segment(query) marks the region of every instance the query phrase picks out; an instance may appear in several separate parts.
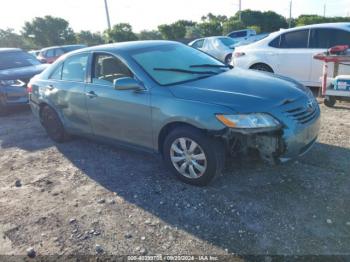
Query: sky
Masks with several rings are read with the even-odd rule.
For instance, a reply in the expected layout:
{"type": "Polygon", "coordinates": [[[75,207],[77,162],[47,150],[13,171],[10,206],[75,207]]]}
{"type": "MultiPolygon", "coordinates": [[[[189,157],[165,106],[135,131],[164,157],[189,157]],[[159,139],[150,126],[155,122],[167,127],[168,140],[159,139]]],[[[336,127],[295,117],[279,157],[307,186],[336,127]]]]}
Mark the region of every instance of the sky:
{"type": "MultiPolygon", "coordinates": [[[[180,19],[199,21],[202,16],[210,12],[216,15],[220,14],[230,16],[234,15],[238,10],[238,4],[239,0],[107,0],[109,5],[111,23],[114,24],[122,22],[127,22],[131,24],[135,32],[138,32],[145,29],[149,30],[156,29],[159,24],[170,23],[180,19]]],[[[104,5],[104,0],[0,0],[1,6],[0,25],[0,29],[12,28],[19,32],[25,21],[30,21],[35,17],[49,15],[61,17],[67,20],[75,31],[85,30],[94,31],[104,31],[107,26],[104,5]]],[[[326,16],[350,16],[350,0],[293,0],[292,15],[294,18],[302,14],[314,14],[323,15],[324,4],[326,4],[326,16]]],[[[248,9],[264,11],[271,10],[287,17],[289,16],[289,6],[290,0],[242,0],[242,9],[248,9]]]]}

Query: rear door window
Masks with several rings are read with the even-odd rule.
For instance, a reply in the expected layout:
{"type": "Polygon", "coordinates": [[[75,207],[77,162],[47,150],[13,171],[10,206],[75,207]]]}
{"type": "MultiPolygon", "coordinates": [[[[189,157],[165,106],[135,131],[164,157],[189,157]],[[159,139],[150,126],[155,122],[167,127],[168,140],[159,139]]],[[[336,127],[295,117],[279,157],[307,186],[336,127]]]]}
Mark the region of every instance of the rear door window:
{"type": "Polygon", "coordinates": [[[61,48],[57,48],[56,50],[55,48],[55,56],[60,56],[64,54],[64,52],[61,48]]]}
{"type": "Polygon", "coordinates": [[[308,46],[308,42],[309,30],[299,30],[297,31],[296,31],[285,33],[281,35],[280,48],[307,48],[308,46]]]}
{"type": "Polygon", "coordinates": [[[202,40],[199,40],[193,43],[192,47],[196,48],[199,49],[197,48],[202,48],[204,43],[204,39],[200,39],[202,40]]]}
{"type": "Polygon", "coordinates": [[[316,48],[327,49],[337,45],[349,45],[350,47],[350,32],[344,31],[345,30],[333,29],[328,29],[324,28],[322,29],[312,29],[311,31],[310,46],[312,48],[316,48]]]}
{"type": "Polygon", "coordinates": [[[86,74],[87,63],[88,59],[88,54],[80,54],[69,57],[65,60],[63,64],[62,75],[62,80],[69,81],[80,82],[84,82],[86,74]]]}

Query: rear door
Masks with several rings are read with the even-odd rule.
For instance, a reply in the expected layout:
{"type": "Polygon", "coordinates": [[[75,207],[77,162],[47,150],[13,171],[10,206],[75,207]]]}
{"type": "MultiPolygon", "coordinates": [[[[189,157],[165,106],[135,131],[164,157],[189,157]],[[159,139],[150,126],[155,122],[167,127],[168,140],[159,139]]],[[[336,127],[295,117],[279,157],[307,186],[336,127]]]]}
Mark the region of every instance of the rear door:
{"type": "Polygon", "coordinates": [[[85,101],[86,97],[85,92],[86,77],[89,53],[84,53],[78,54],[69,57],[57,66],[42,88],[46,97],[47,97],[51,104],[58,112],[62,117],[67,131],[75,133],[82,133],[91,134],[91,129],[89,119],[87,114],[85,101]]]}
{"type": "MultiPolygon", "coordinates": [[[[350,45],[350,32],[344,30],[331,28],[317,28],[311,30],[310,37],[310,48],[313,54],[319,53],[323,52],[332,47],[338,45],[350,45]]],[[[310,81],[313,86],[320,86],[321,84],[320,78],[322,74],[323,70],[323,61],[312,59],[312,67],[311,72],[310,81]]],[[[350,74],[350,66],[344,66],[340,65],[339,70],[339,74],[350,74]]],[[[328,75],[333,78],[333,63],[328,63],[328,75]]]]}
{"type": "Polygon", "coordinates": [[[285,33],[280,36],[276,41],[280,41],[276,47],[279,49],[275,51],[277,55],[269,58],[273,65],[275,73],[290,77],[300,82],[305,83],[309,81],[311,69],[311,63],[313,55],[312,51],[308,49],[309,29],[304,29],[285,33]]]}
{"type": "Polygon", "coordinates": [[[103,53],[94,53],[92,62],[91,79],[87,85],[86,90],[88,95],[86,99],[87,108],[93,131],[95,135],[149,148],[153,147],[152,132],[150,98],[150,94],[149,90],[142,91],[126,90],[121,91],[114,89],[113,84],[114,80],[124,77],[128,77],[137,78],[125,63],[120,59],[114,55],[103,53]]]}

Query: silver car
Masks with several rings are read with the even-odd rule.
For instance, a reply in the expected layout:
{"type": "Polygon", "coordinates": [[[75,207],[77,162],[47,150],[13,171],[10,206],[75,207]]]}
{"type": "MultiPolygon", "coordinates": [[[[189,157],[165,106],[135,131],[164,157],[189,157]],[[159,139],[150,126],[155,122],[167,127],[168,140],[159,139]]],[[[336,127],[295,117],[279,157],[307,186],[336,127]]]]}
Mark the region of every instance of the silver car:
{"type": "Polygon", "coordinates": [[[198,49],[210,55],[227,64],[230,64],[232,59],[232,53],[235,47],[236,41],[229,37],[221,36],[217,36],[215,37],[211,37],[203,38],[192,41],[189,45],[190,46],[194,48],[198,49]]]}

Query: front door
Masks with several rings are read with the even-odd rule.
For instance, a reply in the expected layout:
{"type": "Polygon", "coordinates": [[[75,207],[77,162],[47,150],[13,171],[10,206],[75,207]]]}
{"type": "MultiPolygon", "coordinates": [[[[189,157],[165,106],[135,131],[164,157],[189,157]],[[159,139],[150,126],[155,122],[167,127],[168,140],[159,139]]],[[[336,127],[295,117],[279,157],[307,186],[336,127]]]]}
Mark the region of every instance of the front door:
{"type": "Polygon", "coordinates": [[[92,63],[91,82],[86,85],[86,104],[91,124],[95,135],[145,147],[151,148],[153,145],[152,132],[150,98],[150,94],[149,90],[142,91],[124,90],[115,90],[113,86],[113,81],[122,77],[136,77],[132,72],[120,59],[113,55],[101,53],[94,53],[92,63]]]}

